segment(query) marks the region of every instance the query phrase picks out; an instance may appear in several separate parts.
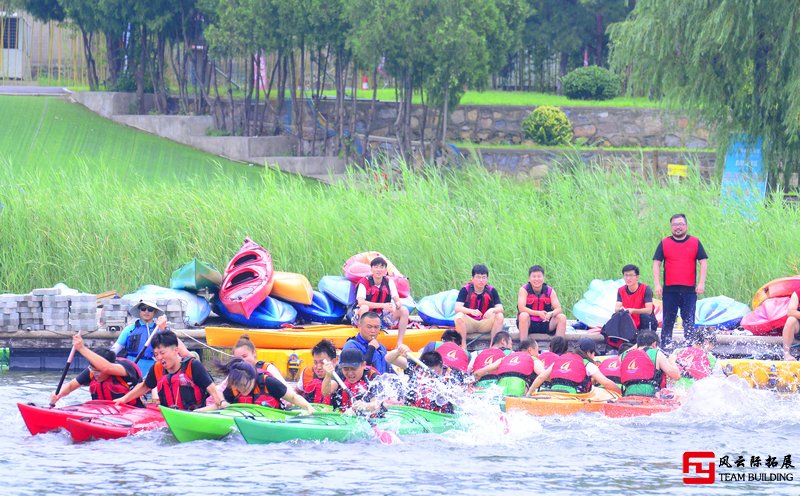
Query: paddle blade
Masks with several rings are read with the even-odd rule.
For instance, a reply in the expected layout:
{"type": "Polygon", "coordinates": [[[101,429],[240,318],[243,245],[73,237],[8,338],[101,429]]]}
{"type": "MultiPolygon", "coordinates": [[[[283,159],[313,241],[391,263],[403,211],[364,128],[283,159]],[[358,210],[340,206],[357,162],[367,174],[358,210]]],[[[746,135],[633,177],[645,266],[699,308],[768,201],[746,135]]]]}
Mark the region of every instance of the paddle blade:
{"type": "Polygon", "coordinates": [[[385,445],[389,445],[402,442],[398,436],[392,432],[380,429],[377,425],[373,425],[372,427],[376,437],[381,443],[385,445]]]}

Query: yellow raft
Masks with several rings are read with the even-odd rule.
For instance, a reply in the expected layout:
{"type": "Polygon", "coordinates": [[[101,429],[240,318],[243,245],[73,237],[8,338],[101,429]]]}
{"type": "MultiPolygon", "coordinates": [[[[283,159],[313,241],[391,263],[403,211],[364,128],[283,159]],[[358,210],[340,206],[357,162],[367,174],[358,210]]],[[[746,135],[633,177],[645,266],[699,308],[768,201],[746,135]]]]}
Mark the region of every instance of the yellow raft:
{"type": "Polygon", "coordinates": [[[310,349],[296,349],[292,350],[274,349],[263,349],[257,348],[256,352],[258,361],[263,361],[266,363],[272,363],[286,380],[291,381],[299,380],[300,371],[304,368],[312,366],[313,358],[310,349]]]}
{"type": "Polygon", "coordinates": [[[597,412],[602,411],[604,403],[620,397],[618,394],[599,387],[594,387],[589,393],[577,394],[550,391],[534,393],[530,396],[520,397],[505,397],[506,411],[520,410],[530,414],[539,416],[570,415],[581,412],[597,412]]]}
{"type": "Polygon", "coordinates": [[[722,369],[726,376],[736,375],[746,380],[752,388],[765,389],[773,389],[786,392],[800,392],[800,361],[777,361],[742,359],[723,359],[721,363],[722,369]]]}

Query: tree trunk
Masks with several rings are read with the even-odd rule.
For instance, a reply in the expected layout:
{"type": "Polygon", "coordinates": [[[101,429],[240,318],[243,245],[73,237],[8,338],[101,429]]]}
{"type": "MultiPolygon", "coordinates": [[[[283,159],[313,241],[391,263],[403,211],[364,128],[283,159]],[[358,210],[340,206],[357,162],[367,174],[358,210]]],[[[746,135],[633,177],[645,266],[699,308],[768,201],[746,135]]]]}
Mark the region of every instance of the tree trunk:
{"type": "Polygon", "coordinates": [[[292,87],[290,91],[293,113],[293,128],[296,138],[296,156],[303,156],[303,131],[301,125],[301,119],[300,117],[302,110],[298,101],[297,88],[297,79],[294,54],[293,49],[289,55],[290,59],[291,81],[292,87]]]}
{"type": "Polygon", "coordinates": [[[228,57],[227,72],[226,78],[228,83],[228,92],[230,109],[230,113],[231,129],[230,131],[232,135],[237,135],[238,131],[236,127],[235,112],[235,104],[233,94],[233,84],[232,77],[233,61],[232,57],[228,57]]]}
{"type": "Polygon", "coordinates": [[[378,73],[377,63],[372,73],[373,87],[372,97],[365,131],[364,145],[363,143],[364,151],[363,155],[364,157],[362,163],[367,161],[368,157],[371,157],[369,142],[375,111],[378,87],[377,80],[378,73]]]}
{"type": "Polygon", "coordinates": [[[556,93],[559,95],[563,95],[563,90],[561,78],[567,73],[568,63],[568,55],[565,51],[560,53],[559,68],[559,77],[556,78],[556,93]]]}
{"type": "Polygon", "coordinates": [[[603,19],[602,13],[598,12],[596,15],[596,54],[595,65],[600,66],[602,65],[602,57],[604,40],[603,19]]]}
{"type": "Polygon", "coordinates": [[[142,24],[140,32],[140,57],[135,72],[136,87],[137,85],[136,93],[138,105],[138,114],[145,114],[144,89],[144,73],[147,60],[147,27],[142,24]]]}
{"type": "Polygon", "coordinates": [[[352,93],[351,97],[352,105],[351,110],[349,131],[350,137],[350,144],[347,155],[348,159],[353,158],[355,151],[355,143],[356,141],[355,128],[357,109],[357,99],[358,77],[358,71],[354,62],[353,66],[352,83],[352,93]]]}
{"type": "Polygon", "coordinates": [[[88,33],[81,27],[81,31],[83,42],[84,53],[86,60],[87,70],[89,83],[91,91],[96,91],[99,87],[99,83],[94,59],[91,46],[93,35],[93,33],[88,33]]]}
{"type": "Polygon", "coordinates": [[[227,126],[225,114],[222,104],[218,86],[218,82],[215,62],[211,61],[211,76],[213,80],[213,85],[215,94],[215,98],[213,103],[212,110],[215,120],[216,127],[219,129],[227,130],[227,126]]]}

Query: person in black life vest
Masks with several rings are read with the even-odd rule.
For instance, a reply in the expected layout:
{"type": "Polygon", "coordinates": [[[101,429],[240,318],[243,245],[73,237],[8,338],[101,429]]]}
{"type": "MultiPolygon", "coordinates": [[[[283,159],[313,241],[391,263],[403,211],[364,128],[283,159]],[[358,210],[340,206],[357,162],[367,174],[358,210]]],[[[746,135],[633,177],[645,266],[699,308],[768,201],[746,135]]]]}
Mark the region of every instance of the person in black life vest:
{"type": "Polygon", "coordinates": [[[795,340],[800,340],[800,300],[797,292],[794,292],[790,298],[788,310],[788,316],[782,331],[782,342],[783,346],[784,360],[791,361],[797,360],[791,353],[792,345],[795,340]]]}
{"type": "Polygon", "coordinates": [[[622,272],[625,285],[617,289],[617,301],[615,307],[615,311],[623,310],[630,314],[635,326],[638,330],[648,330],[655,331],[657,328],[657,322],[654,316],[653,294],[652,289],[645,284],[639,282],[639,268],[635,265],[629,264],[622,267],[622,272]]]}
{"type": "Polygon", "coordinates": [[[301,396],[290,389],[282,382],[264,370],[257,371],[255,367],[240,358],[234,358],[220,369],[227,374],[226,388],[223,392],[224,400],[230,404],[238,403],[255,404],[280,409],[282,408],[281,400],[285,400],[303,410],[303,414],[311,414],[315,411],[310,404],[301,396]]]}
{"type": "Polygon", "coordinates": [[[305,367],[300,375],[301,379],[297,384],[297,392],[310,402],[330,405],[331,401],[330,395],[326,396],[322,395],[322,382],[325,377],[324,362],[330,362],[335,366],[337,361],[336,354],[336,349],[331,341],[323,339],[313,347],[311,351],[313,362],[311,367],[305,367]]]}
{"type": "Polygon", "coordinates": [[[144,346],[152,334],[166,329],[168,323],[163,311],[152,301],[143,299],[129,308],[128,314],[135,320],[123,329],[112,348],[117,355],[125,357],[132,361],[137,357],[141,349],[145,348],[145,350],[138,363],[142,371],[146,375],[151,367],[155,362],[152,352],[152,345],[144,346]]]}
{"type": "Polygon", "coordinates": [[[658,349],[658,337],[654,332],[644,331],[638,335],[636,346],[626,351],[620,355],[620,376],[624,396],[655,396],[658,391],[666,385],[666,377],[676,381],[681,377],[680,368],[674,363],[675,355],[669,358],[658,349]]]}
{"type": "Polygon", "coordinates": [[[151,343],[156,361],[146,376],[144,382],[140,383],[122,398],[115,400],[117,404],[125,403],[135,400],[153,389],[157,391],[161,406],[183,410],[196,410],[205,405],[207,395],[213,396],[217,405],[224,407],[228,405],[215,385],[211,376],[199,360],[192,357],[183,358],[178,350],[179,344],[178,339],[174,332],[168,330],[157,333],[153,337],[151,343]]]}
{"type": "Polygon", "coordinates": [[[562,310],[555,290],[544,282],[544,269],[537,264],[529,268],[529,281],[520,288],[518,294],[518,312],[517,321],[520,342],[526,340],[529,333],[539,333],[551,335],[564,336],[566,332],[566,317],[562,310]]]}
{"type": "Polygon", "coordinates": [[[622,394],[620,388],[612,381],[604,376],[595,362],[596,346],[593,340],[589,338],[581,338],[578,342],[574,352],[567,352],[560,355],[550,368],[546,369],[544,373],[537,376],[530,388],[529,393],[536,391],[544,382],[549,381],[553,384],[549,390],[574,394],[589,393],[593,383],[603,386],[606,390],[622,394]]]}
{"type": "Polygon", "coordinates": [[[385,324],[391,328],[398,327],[398,345],[402,343],[409,319],[409,311],[401,302],[395,282],[387,277],[387,261],[382,257],[376,257],[370,261],[371,276],[363,278],[359,281],[356,292],[356,309],[352,324],[356,327],[360,318],[367,312],[371,311],[377,313],[385,324]]]}
{"type": "Polygon", "coordinates": [[[671,349],[673,328],[679,311],[683,321],[684,339],[693,342],[694,320],[697,296],[704,293],[707,271],[707,256],[703,246],[698,238],[688,235],[688,224],[685,214],[675,214],[670,218],[672,234],[659,242],[653,257],[653,278],[655,295],[663,298],[663,318],[661,338],[661,347],[667,350],[671,349]],[[664,280],[663,289],[660,280],[662,263],[664,267],[664,280]],[[698,263],[700,267],[699,278],[696,271],[698,263]]]}
{"type": "Polygon", "coordinates": [[[462,347],[466,350],[467,336],[471,333],[482,333],[491,332],[491,337],[503,329],[504,321],[503,307],[496,289],[488,284],[489,269],[484,265],[478,264],[472,267],[472,280],[461,288],[456,300],[454,321],[456,329],[462,336],[462,347]]]}
{"type": "MultiPolygon", "coordinates": [[[[136,364],[124,358],[117,358],[114,352],[109,349],[100,348],[94,351],[86,347],[81,336],[77,333],[73,338],[73,345],[76,351],[86,358],[90,366],[73,379],[57,394],[51,395],[51,405],[55,405],[58,400],[67,396],[72,392],[82,386],[89,386],[92,400],[114,400],[122,397],[142,381],[141,372],[136,364]]],[[[144,407],[143,403],[138,398],[130,402],[131,406],[144,407]]]]}
{"type": "Polygon", "coordinates": [[[368,367],[361,351],[355,348],[342,349],[339,360],[339,375],[345,386],[344,391],[333,377],[335,368],[332,362],[326,361],[323,365],[325,376],[322,383],[322,395],[331,395],[331,406],[343,412],[350,409],[360,412],[367,412],[379,415],[386,410],[382,401],[376,398],[376,392],[370,386],[380,375],[374,368],[368,367]]]}

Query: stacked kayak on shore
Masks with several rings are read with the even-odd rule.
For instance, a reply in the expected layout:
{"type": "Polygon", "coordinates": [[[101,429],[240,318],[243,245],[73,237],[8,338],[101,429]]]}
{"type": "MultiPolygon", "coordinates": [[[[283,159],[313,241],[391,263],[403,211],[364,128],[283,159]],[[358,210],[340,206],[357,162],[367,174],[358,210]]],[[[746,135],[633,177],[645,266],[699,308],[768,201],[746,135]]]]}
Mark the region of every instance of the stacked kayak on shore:
{"type": "Polygon", "coordinates": [[[150,405],[146,408],[138,408],[126,405],[117,406],[112,401],[92,400],[82,404],[56,408],[17,403],[23,419],[31,434],[35,435],[59,429],[66,429],[71,435],[74,441],[79,442],[91,439],[112,439],[124,437],[143,431],[164,427],[166,424],[156,405],[150,405]]]}

